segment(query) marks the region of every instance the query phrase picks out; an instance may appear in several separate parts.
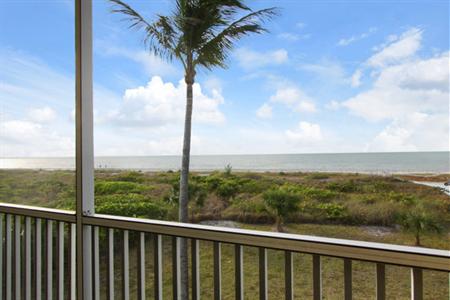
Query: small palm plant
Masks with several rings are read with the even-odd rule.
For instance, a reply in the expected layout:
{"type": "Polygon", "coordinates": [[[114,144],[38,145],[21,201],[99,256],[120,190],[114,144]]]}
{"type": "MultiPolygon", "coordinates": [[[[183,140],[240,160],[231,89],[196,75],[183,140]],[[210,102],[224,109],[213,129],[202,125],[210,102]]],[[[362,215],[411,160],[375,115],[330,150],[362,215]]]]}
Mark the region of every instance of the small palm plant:
{"type": "Polygon", "coordinates": [[[419,205],[410,209],[406,212],[400,216],[399,221],[401,227],[405,232],[409,232],[414,234],[415,240],[415,246],[422,246],[421,241],[421,236],[426,233],[436,233],[438,234],[442,232],[442,228],[440,223],[437,218],[433,216],[428,213],[419,205]]]}
{"type": "MultiPolygon", "coordinates": [[[[156,15],[153,21],[149,21],[136,11],[128,4],[120,0],[109,0],[116,5],[111,12],[123,14],[130,22],[130,27],[142,29],[145,34],[144,43],[152,53],[170,61],[174,59],[178,60],[184,66],[184,76],[186,84],[186,111],[185,116],[180,186],[179,213],[179,221],[188,223],[188,185],[190,154],[192,116],[193,106],[193,90],[197,69],[201,67],[210,70],[216,67],[225,68],[227,58],[236,41],[247,35],[263,33],[267,30],[262,25],[277,14],[276,8],[268,8],[256,11],[252,11],[242,0],[174,0],[175,8],[170,15],[156,15]]],[[[181,245],[181,299],[187,299],[187,251],[186,242],[183,238],[181,245]]]]}

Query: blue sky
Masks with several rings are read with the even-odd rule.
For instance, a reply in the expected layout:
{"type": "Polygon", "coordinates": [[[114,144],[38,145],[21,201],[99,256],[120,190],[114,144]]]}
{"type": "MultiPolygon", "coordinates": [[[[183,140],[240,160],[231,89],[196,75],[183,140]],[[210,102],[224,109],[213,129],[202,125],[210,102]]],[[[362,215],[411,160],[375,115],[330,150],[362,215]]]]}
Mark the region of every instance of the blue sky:
{"type": "MultiPolygon", "coordinates": [[[[199,70],[194,91],[194,120],[192,150],[194,154],[420,151],[449,151],[449,2],[444,1],[275,1],[249,1],[253,9],[278,6],[282,14],[266,26],[270,33],[245,38],[237,44],[228,61],[228,68],[211,71],[199,70]]],[[[0,1],[0,156],[72,156],[74,152],[74,16],[73,1],[0,1]]],[[[183,71],[180,64],[166,62],[145,51],[142,42],[143,32],[128,29],[121,17],[110,13],[111,5],[106,1],[94,1],[94,71],[95,155],[154,155],[177,154],[181,152],[182,124],[184,113],[184,94],[183,71]]],[[[172,7],[172,1],[128,1],[150,21],[155,13],[167,14],[172,7]]]]}

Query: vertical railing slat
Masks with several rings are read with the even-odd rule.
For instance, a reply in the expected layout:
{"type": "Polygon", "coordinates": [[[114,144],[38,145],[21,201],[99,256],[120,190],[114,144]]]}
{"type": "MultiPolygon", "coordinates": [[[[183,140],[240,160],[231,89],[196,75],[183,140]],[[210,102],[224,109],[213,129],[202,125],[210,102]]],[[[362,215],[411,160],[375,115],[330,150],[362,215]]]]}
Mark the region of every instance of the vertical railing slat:
{"type": "Polygon", "coordinates": [[[64,275],[65,277],[64,267],[64,222],[58,222],[57,241],[57,254],[58,258],[57,263],[57,270],[58,279],[57,292],[58,298],[59,300],[63,300],[64,298],[64,275]]]}
{"type": "Polygon", "coordinates": [[[419,268],[411,268],[411,299],[414,300],[422,300],[423,298],[423,270],[419,268]]]}
{"type": "Polygon", "coordinates": [[[53,221],[51,220],[47,220],[46,233],[46,274],[47,272],[46,280],[46,292],[47,300],[52,300],[53,298],[53,221]]]}
{"type": "Polygon", "coordinates": [[[123,283],[122,290],[123,298],[121,299],[128,300],[130,296],[129,291],[129,231],[124,229],[123,234],[123,283]]]}
{"type": "Polygon", "coordinates": [[[154,292],[155,300],[162,300],[163,294],[162,273],[162,236],[158,234],[154,236],[154,292]]]}
{"type": "Polygon", "coordinates": [[[293,270],[293,253],[290,251],[285,251],[285,298],[286,300],[290,300],[294,299],[294,284],[293,279],[294,281],[293,270]]]}
{"type": "Polygon", "coordinates": [[[108,292],[108,299],[113,300],[114,300],[115,296],[114,295],[115,293],[114,288],[115,290],[114,283],[114,229],[109,227],[108,232],[108,278],[107,282],[108,282],[107,286],[108,292]]]}
{"type": "Polygon", "coordinates": [[[259,251],[259,296],[260,300],[264,300],[268,299],[268,295],[267,268],[267,249],[260,246],[259,251]]]}
{"type": "Polygon", "coordinates": [[[70,224],[70,240],[69,238],[70,246],[70,297],[71,300],[75,300],[76,298],[76,224],[74,223],[75,224],[70,224]]]}
{"type": "Polygon", "coordinates": [[[4,245],[3,240],[4,235],[3,234],[3,225],[4,215],[2,214],[0,214],[0,288],[1,286],[0,293],[0,300],[3,300],[3,292],[4,294],[3,286],[4,288],[3,281],[3,271],[4,273],[3,266],[4,268],[3,259],[3,249],[4,245]]]}
{"type": "Polygon", "coordinates": [[[320,255],[316,254],[313,254],[313,299],[316,300],[321,300],[322,298],[322,283],[321,264],[321,259],[320,255]]]}
{"type": "Polygon", "coordinates": [[[191,239],[191,244],[192,272],[192,300],[199,300],[200,298],[200,267],[199,246],[199,240],[195,239],[191,239]]]}
{"type": "Polygon", "coordinates": [[[26,216],[25,221],[25,299],[27,300],[31,300],[31,290],[32,286],[31,277],[32,272],[31,267],[31,218],[26,216]]]}
{"type": "Polygon", "coordinates": [[[21,274],[22,276],[21,267],[21,216],[17,215],[15,216],[14,233],[14,241],[15,239],[14,245],[15,243],[14,250],[14,274],[15,298],[17,299],[21,299],[21,274]]]}
{"type": "Polygon", "coordinates": [[[377,263],[376,266],[376,299],[379,300],[385,300],[385,264],[381,263],[377,263]]]}
{"type": "Polygon", "coordinates": [[[139,242],[137,258],[138,276],[137,285],[138,283],[138,299],[143,300],[145,300],[145,286],[146,288],[145,279],[145,234],[144,232],[140,232],[139,237],[139,242]]]}
{"type": "Polygon", "coordinates": [[[235,299],[239,300],[243,300],[244,298],[244,284],[243,265],[244,265],[243,258],[243,246],[236,243],[235,248],[235,299]]]}
{"type": "Polygon", "coordinates": [[[352,260],[347,258],[345,259],[344,260],[344,299],[347,300],[351,300],[352,298],[352,260]]]}
{"type": "Polygon", "coordinates": [[[214,299],[216,300],[220,300],[221,298],[221,243],[219,242],[214,242],[213,247],[213,253],[214,283],[214,299]]]}
{"type": "Polygon", "coordinates": [[[172,277],[173,275],[172,282],[173,298],[174,300],[178,300],[180,295],[180,275],[181,277],[180,268],[180,238],[173,236],[172,239],[172,277]]]}
{"type": "Polygon", "coordinates": [[[34,272],[35,278],[34,276],[35,284],[35,299],[37,300],[41,300],[42,296],[42,222],[40,218],[35,219],[35,258],[34,256],[35,262],[34,264],[35,268],[34,272]]]}
{"type": "Polygon", "coordinates": [[[100,300],[100,271],[99,244],[99,227],[94,225],[93,230],[93,260],[94,262],[93,266],[94,288],[94,299],[96,300],[100,300]]]}
{"type": "Polygon", "coordinates": [[[6,249],[5,253],[6,257],[5,256],[6,263],[5,261],[6,267],[6,272],[5,277],[6,275],[5,292],[5,297],[7,300],[11,300],[12,298],[12,278],[13,276],[12,267],[12,217],[9,213],[6,216],[5,234],[6,240],[6,246],[5,244],[6,249]]]}

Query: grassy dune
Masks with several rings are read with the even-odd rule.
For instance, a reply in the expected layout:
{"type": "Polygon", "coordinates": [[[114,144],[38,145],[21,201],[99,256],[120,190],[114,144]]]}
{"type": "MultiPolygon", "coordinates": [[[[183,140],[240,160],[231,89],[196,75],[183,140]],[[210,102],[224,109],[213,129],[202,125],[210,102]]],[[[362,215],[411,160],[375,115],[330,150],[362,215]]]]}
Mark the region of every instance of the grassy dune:
{"type": "MultiPolygon", "coordinates": [[[[427,211],[442,224],[444,230],[441,235],[424,234],[422,238],[423,245],[430,248],[449,249],[450,198],[437,189],[411,183],[399,177],[387,177],[357,174],[289,173],[245,173],[215,172],[207,174],[193,174],[191,178],[192,202],[190,208],[191,220],[195,222],[203,220],[233,220],[243,228],[262,230],[271,230],[274,219],[273,213],[265,207],[262,197],[263,192],[274,187],[288,184],[297,188],[301,196],[297,211],[290,215],[284,230],[293,233],[408,245],[414,244],[414,235],[398,230],[397,215],[416,202],[422,203],[427,211]],[[382,226],[380,231],[374,226],[382,226]]],[[[177,215],[177,190],[178,174],[173,172],[157,173],[146,173],[122,171],[96,171],[96,208],[97,212],[160,219],[175,220],[177,215]]],[[[4,202],[70,209],[74,209],[74,173],[70,171],[16,170],[0,170],[0,201],[4,202]]],[[[323,291],[325,299],[343,299],[343,263],[341,259],[324,257],[323,262],[323,291]]],[[[354,299],[371,299],[375,296],[374,264],[366,262],[354,262],[353,269],[354,299]]],[[[409,299],[410,277],[408,268],[387,266],[387,299],[409,299]]],[[[282,251],[269,250],[269,299],[283,298],[284,293],[284,257],[282,251]]],[[[299,298],[311,298],[311,278],[312,260],[309,254],[295,254],[295,292],[299,298]]],[[[246,247],[244,254],[245,295],[247,299],[255,299],[258,295],[258,264],[257,249],[246,247]]],[[[211,299],[213,290],[212,243],[201,241],[201,286],[203,299],[211,299]]],[[[424,275],[425,299],[449,299],[448,274],[426,271],[424,275]]],[[[224,244],[222,250],[223,299],[234,299],[234,281],[233,246],[224,244]]],[[[171,298],[171,241],[168,237],[164,242],[164,295],[171,298]]],[[[146,258],[147,296],[153,295],[153,250],[150,235],[147,235],[146,258]]],[[[131,243],[131,265],[130,272],[132,299],[136,292],[136,250],[133,237],[131,243]]],[[[118,294],[121,286],[121,238],[118,231],[116,243],[116,287],[118,294]]],[[[102,280],[106,280],[106,249],[102,246],[102,280]]],[[[449,175],[441,175],[439,180],[449,180],[449,175]]],[[[102,292],[106,291],[106,284],[102,284],[102,292]]]]}

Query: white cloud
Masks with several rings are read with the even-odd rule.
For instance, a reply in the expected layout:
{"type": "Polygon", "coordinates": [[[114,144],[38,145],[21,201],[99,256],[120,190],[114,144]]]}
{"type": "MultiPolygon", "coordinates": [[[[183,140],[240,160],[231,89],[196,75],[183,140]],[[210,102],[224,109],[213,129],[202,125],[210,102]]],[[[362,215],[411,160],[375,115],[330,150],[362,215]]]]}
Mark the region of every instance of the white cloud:
{"type": "Polygon", "coordinates": [[[367,31],[358,35],[354,35],[350,37],[340,39],[337,44],[339,46],[347,46],[357,41],[364,39],[368,37],[377,31],[377,29],[376,27],[372,27],[367,31]]]}
{"type": "Polygon", "coordinates": [[[399,63],[406,59],[409,59],[420,49],[423,31],[418,28],[411,28],[405,32],[399,37],[391,36],[386,44],[381,46],[378,52],[368,59],[367,64],[372,67],[383,67],[388,65],[393,64],[399,63]]]}
{"type": "Polygon", "coordinates": [[[270,119],[272,116],[272,108],[269,104],[265,103],[257,109],[256,114],[259,118],[266,119],[270,119]]]}
{"type": "Polygon", "coordinates": [[[279,34],[278,33],[277,37],[284,40],[291,41],[291,42],[298,41],[300,39],[300,35],[294,33],[284,32],[279,34]]]}
{"type": "Polygon", "coordinates": [[[329,110],[335,110],[333,111],[340,109],[341,107],[341,103],[335,100],[333,100],[331,101],[324,106],[329,110]]]}
{"type": "Polygon", "coordinates": [[[277,35],[278,38],[281,39],[285,40],[289,42],[294,42],[296,41],[309,39],[311,36],[312,35],[308,33],[304,34],[300,34],[288,32],[284,32],[277,35]]]}
{"type": "Polygon", "coordinates": [[[304,92],[299,89],[295,87],[281,87],[277,89],[275,94],[270,97],[270,102],[275,103],[279,103],[283,104],[297,112],[306,112],[311,113],[317,111],[316,107],[312,99],[309,98],[304,92]]]}
{"type": "Polygon", "coordinates": [[[296,26],[298,29],[302,29],[306,27],[306,23],[301,22],[297,22],[296,25],[296,26]]]}
{"type": "Polygon", "coordinates": [[[38,123],[48,123],[56,119],[56,112],[51,108],[47,106],[44,107],[40,108],[33,108],[28,111],[28,117],[29,119],[38,123]]]}
{"type": "Polygon", "coordinates": [[[431,58],[419,58],[415,56],[416,50],[420,47],[421,31],[417,30],[411,30],[405,33],[392,44],[387,46],[380,51],[383,55],[374,56],[369,59],[373,66],[380,69],[375,74],[376,78],[371,88],[348,99],[341,104],[353,113],[371,122],[389,122],[386,126],[366,147],[371,151],[408,151],[449,150],[449,53],[446,52],[431,58]],[[393,55],[391,51],[400,47],[399,45],[406,45],[404,51],[393,55]]]}
{"type": "Polygon", "coordinates": [[[323,137],[322,136],[320,125],[303,121],[298,124],[298,127],[292,130],[286,130],[286,135],[289,141],[296,143],[310,142],[314,142],[321,141],[323,137]]]}
{"type": "MultiPolygon", "coordinates": [[[[177,86],[169,82],[165,82],[158,76],[154,76],[146,86],[142,86],[135,88],[126,90],[123,97],[123,102],[119,109],[110,113],[108,119],[123,126],[163,127],[164,126],[181,125],[184,119],[186,98],[186,85],[184,80],[180,80],[177,86]]],[[[225,122],[225,117],[219,109],[224,100],[220,92],[213,89],[210,96],[203,94],[200,84],[195,83],[193,87],[193,94],[194,98],[193,107],[193,122],[217,124],[225,122]]]]}
{"type": "Polygon", "coordinates": [[[181,72],[173,65],[159,57],[148,51],[140,50],[135,50],[117,46],[101,40],[96,40],[95,46],[98,51],[99,55],[114,56],[118,56],[127,58],[137,63],[144,68],[146,74],[150,76],[157,75],[161,76],[168,75],[176,75],[181,72]]]}
{"type": "Polygon", "coordinates": [[[246,69],[253,69],[261,67],[269,66],[278,65],[288,62],[288,52],[284,49],[279,49],[271,51],[263,52],[259,52],[246,48],[240,48],[235,51],[235,56],[241,66],[246,69]]]}
{"type": "Polygon", "coordinates": [[[34,157],[43,156],[49,157],[74,156],[75,147],[74,138],[64,135],[57,131],[57,128],[50,127],[27,120],[6,120],[0,122],[0,140],[2,145],[0,148],[0,155],[3,157],[23,157],[30,156],[34,157]]]}
{"type": "Polygon", "coordinates": [[[363,74],[361,70],[359,69],[358,69],[352,74],[351,79],[351,86],[354,87],[359,87],[361,84],[361,78],[363,74]]]}
{"type": "Polygon", "coordinates": [[[395,120],[383,129],[367,146],[367,151],[422,151],[449,150],[449,143],[448,114],[444,113],[431,115],[416,112],[395,120]]]}
{"type": "Polygon", "coordinates": [[[299,70],[306,71],[314,74],[314,75],[327,82],[327,84],[333,83],[338,84],[342,84],[347,85],[351,83],[351,78],[347,75],[345,70],[340,63],[327,59],[323,59],[316,63],[308,63],[300,64],[298,67],[299,70]]]}

